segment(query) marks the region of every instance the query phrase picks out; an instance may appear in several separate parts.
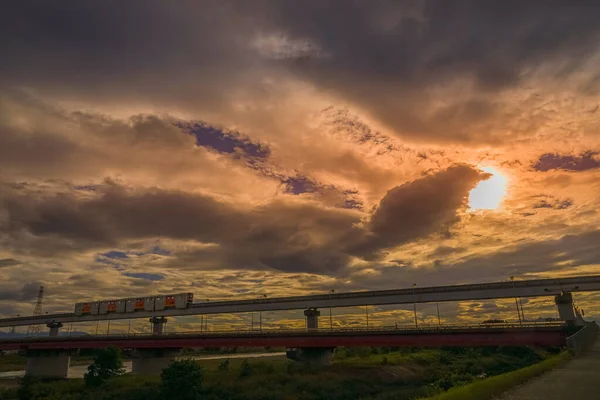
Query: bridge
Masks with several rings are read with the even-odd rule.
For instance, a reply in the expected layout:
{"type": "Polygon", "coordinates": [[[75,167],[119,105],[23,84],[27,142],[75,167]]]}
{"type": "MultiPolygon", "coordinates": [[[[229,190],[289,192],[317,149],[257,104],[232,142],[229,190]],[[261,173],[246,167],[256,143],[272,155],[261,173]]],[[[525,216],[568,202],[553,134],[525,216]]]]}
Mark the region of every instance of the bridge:
{"type": "Polygon", "coordinates": [[[564,346],[566,338],[564,326],[584,325],[584,321],[574,308],[572,293],[600,291],[600,276],[529,280],[430,287],[344,293],[332,293],[317,295],[194,303],[183,309],[88,315],[78,315],[67,313],[0,319],[0,327],[46,324],[51,334],[43,338],[27,338],[0,341],[0,349],[19,349],[28,353],[27,372],[41,376],[66,376],[71,352],[77,349],[113,346],[135,349],[139,357],[134,362],[134,371],[143,373],[159,371],[181,348],[192,347],[243,346],[283,346],[294,350],[289,357],[310,362],[326,362],[332,349],[338,346],[456,346],[521,345],[564,346]],[[498,326],[457,327],[437,326],[433,328],[423,327],[410,329],[332,330],[319,330],[319,308],[329,308],[374,305],[404,304],[543,296],[554,297],[562,324],[526,324],[498,326]],[[292,310],[303,309],[306,321],[306,329],[301,331],[237,332],[165,335],[163,328],[168,316],[201,315],[205,314],[292,310]],[[149,318],[153,325],[153,335],[131,336],[88,336],[81,338],[67,338],[58,335],[59,329],[66,323],[127,319],[149,318]]]}
{"type": "Polygon", "coordinates": [[[445,326],[436,326],[417,328],[399,328],[313,330],[234,331],[166,334],[162,335],[93,335],[76,337],[56,336],[19,338],[0,341],[0,350],[21,350],[28,358],[26,373],[45,377],[62,378],[67,377],[71,353],[81,349],[97,349],[111,346],[132,351],[132,373],[160,373],[183,348],[224,347],[286,347],[288,358],[298,361],[319,364],[327,364],[336,347],[345,346],[435,347],[450,346],[470,347],[479,346],[547,346],[562,347],[567,343],[568,329],[557,323],[519,324],[445,326]]]}
{"type": "Polygon", "coordinates": [[[76,315],[72,313],[63,313],[0,319],[0,328],[5,327],[45,324],[52,329],[51,325],[95,321],[143,318],[155,318],[156,324],[164,323],[164,318],[171,316],[180,316],[292,310],[304,308],[309,327],[315,328],[319,308],[333,308],[359,306],[405,304],[493,299],[531,297],[555,297],[563,321],[574,321],[576,317],[572,310],[572,293],[600,291],[600,275],[579,277],[527,280],[474,284],[407,288],[403,289],[321,294],[317,295],[237,300],[197,302],[184,309],[171,309],[160,311],[138,311],[131,313],[114,313],[91,315],[76,315]]]}

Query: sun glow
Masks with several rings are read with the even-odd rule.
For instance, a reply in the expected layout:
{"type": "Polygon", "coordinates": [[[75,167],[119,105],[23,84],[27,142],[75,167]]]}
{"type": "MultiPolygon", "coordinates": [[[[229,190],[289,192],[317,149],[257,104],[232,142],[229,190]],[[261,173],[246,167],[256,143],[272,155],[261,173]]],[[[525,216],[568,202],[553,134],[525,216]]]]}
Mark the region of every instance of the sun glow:
{"type": "Polygon", "coordinates": [[[494,168],[492,167],[484,167],[480,169],[492,175],[488,179],[480,182],[475,188],[471,190],[469,197],[469,206],[471,210],[480,210],[484,209],[489,210],[494,210],[499,208],[506,194],[507,178],[494,168]]]}

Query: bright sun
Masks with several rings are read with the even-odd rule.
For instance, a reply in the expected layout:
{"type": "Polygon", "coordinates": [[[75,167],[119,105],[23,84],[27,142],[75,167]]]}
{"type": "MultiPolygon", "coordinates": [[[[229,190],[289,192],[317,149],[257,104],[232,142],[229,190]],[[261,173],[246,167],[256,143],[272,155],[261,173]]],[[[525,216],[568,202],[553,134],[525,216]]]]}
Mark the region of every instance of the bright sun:
{"type": "Polygon", "coordinates": [[[469,206],[471,210],[478,210],[485,209],[490,210],[497,209],[500,205],[506,193],[507,178],[494,168],[490,167],[483,167],[482,170],[491,174],[491,176],[486,180],[480,182],[475,188],[471,190],[469,198],[469,206]]]}

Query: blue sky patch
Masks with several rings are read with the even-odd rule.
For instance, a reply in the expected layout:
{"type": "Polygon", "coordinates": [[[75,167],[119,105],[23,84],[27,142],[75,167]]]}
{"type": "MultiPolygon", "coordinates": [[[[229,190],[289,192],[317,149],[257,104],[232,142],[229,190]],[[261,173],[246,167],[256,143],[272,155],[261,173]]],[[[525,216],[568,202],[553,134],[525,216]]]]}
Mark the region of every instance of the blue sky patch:
{"type": "Polygon", "coordinates": [[[212,149],[220,153],[231,154],[238,154],[241,152],[244,156],[249,157],[267,158],[271,155],[269,147],[261,143],[252,141],[251,139],[237,132],[228,132],[200,122],[194,123],[190,123],[180,122],[175,125],[187,132],[195,136],[197,145],[203,147],[212,149]]]}
{"type": "Polygon", "coordinates": [[[167,256],[171,254],[171,253],[169,250],[162,248],[158,246],[154,246],[151,251],[152,254],[167,256]]]}
{"type": "Polygon", "coordinates": [[[119,251],[112,251],[105,253],[101,254],[102,256],[113,259],[121,259],[128,258],[128,256],[125,252],[119,251]]]}
{"type": "Polygon", "coordinates": [[[147,280],[152,281],[160,281],[164,279],[164,275],[160,274],[146,273],[124,273],[123,275],[134,278],[147,280]]]}

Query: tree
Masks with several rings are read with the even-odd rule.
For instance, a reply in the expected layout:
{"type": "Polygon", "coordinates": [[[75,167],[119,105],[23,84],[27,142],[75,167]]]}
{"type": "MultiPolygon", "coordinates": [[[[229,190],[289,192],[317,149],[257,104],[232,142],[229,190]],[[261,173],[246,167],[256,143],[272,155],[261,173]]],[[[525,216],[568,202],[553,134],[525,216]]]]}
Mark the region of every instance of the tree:
{"type": "Polygon", "coordinates": [[[120,351],[114,347],[108,347],[108,348],[97,351],[93,359],[93,363],[88,366],[88,371],[84,376],[84,380],[87,386],[97,386],[114,376],[121,375],[125,372],[123,365],[122,357],[120,351]]]}
{"type": "Polygon", "coordinates": [[[161,399],[168,400],[195,400],[200,399],[203,383],[203,372],[201,367],[192,359],[175,360],[166,368],[161,372],[161,399]]]}

